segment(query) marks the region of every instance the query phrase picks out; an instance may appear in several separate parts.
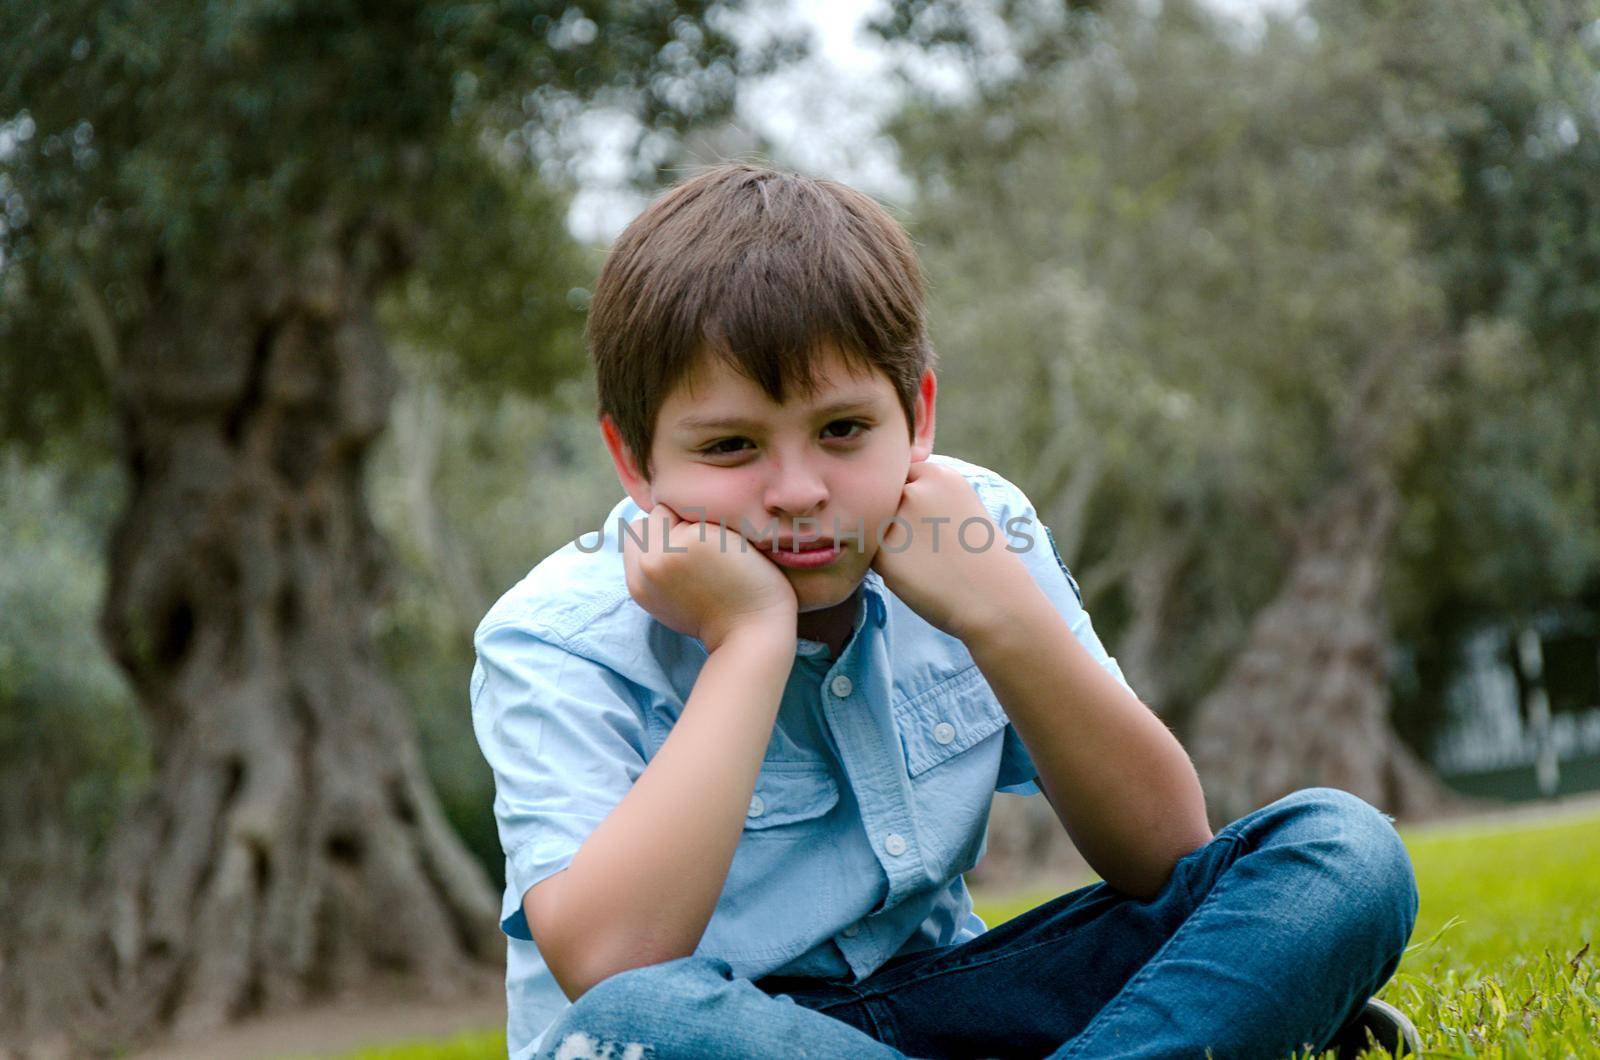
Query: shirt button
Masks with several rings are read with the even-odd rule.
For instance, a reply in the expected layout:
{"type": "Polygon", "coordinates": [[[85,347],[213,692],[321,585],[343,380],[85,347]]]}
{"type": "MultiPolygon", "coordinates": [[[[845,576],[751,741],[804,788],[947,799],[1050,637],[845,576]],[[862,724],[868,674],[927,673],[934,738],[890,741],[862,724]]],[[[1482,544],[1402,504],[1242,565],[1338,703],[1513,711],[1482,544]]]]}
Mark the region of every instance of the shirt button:
{"type": "Polygon", "coordinates": [[[857,936],[860,930],[860,926],[856,922],[844,928],[841,933],[843,936],[852,938],[857,936]]]}
{"type": "Polygon", "coordinates": [[[907,846],[905,838],[897,833],[891,833],[884,839],[884,847],[888,854],[892,856],[899,856],[905,852],[907,846]]]}
{"type": "Polygon", "coordinates": [[[853,683],[846,675],[839,675],[834,677],[831,683],[831,690],[834,695],[839,698],[847,698],[853,692],[853,683]]]}
{"type": "Polygon", "coordinates": [[[764,802],[760,795],[753,795],[749,808],[747,812],[747,816],[752,817],[760,817],[764,812],[764,802]]]}
{"type": "Polygon", "coordinates": [[[938,744],[945,745],[951,743],[955,736],[955,731],[953,725],[942,722],[934,726],[932,733],[933,737],[938,744]]]}

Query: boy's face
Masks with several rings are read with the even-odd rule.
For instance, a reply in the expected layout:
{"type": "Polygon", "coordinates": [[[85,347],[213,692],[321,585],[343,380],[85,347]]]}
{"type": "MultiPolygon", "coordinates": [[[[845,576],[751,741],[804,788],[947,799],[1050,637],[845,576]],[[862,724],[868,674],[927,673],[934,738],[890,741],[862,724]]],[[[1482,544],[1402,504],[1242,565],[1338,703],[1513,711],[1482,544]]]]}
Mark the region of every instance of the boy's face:
{"type": "Polygon", "coordinates": [[[687,378],[667,396],[659,412],[652,450],[654,478],[645,482],[609,417],[602,417],[601,428],[624,488],[643,511],[661,502],[689,521],[713,521],[769,547],[775,540],[826,538],[839,541],[837,559],[806,569],[780,565],[793,586],[802,612],[832,607],[849,599],[873,562],[881,538],[898,508],[911,463],[926,460],[932,450],[936,385],[932,369],[923,374],[915,404],[917,427],[912,436],[892,383],[880,370],[856,375],[839,352],[827,348],[818,367],[819,391],[807,398],[794,393],[782,404],[773,402],[759,386],[717,358],[702,358],[687,378]]]}

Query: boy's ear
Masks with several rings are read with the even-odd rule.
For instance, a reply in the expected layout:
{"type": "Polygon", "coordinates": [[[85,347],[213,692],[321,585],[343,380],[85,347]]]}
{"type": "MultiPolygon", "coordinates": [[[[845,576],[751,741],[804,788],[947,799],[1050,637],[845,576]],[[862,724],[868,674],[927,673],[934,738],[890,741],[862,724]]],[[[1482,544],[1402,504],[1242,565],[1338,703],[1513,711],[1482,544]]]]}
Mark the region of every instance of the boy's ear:
{"type": "Polygon", "coordinates": [[[651,511],[654,506],[653,489],[629,450],[610,414],[601,414],[600,427],[602,435],[615,467],[620,483],[633,501],[643,511],[651,511]]]}
{"type": "Polygon", "coordinates": [[[910,458],[913,463],[927,460],[933,451],[935,419],[936,379],[933,368],[927,368],[922,376],[914,405],[916,420],[913,430],[910,458]]]}

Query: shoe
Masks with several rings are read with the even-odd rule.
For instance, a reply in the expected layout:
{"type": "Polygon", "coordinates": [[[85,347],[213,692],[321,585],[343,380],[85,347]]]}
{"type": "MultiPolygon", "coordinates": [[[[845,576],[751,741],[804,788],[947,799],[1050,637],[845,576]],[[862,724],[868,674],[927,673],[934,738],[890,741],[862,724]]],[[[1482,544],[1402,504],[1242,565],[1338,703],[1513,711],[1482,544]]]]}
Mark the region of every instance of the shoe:
{"type": "Polygon", "coordinates": [[[1340,1060],[1352,1060],[1363,1050],[1377,1045],[1388,1049],[1392,1055],[1421,1056],[1420,1038],[1414,1025],[1404,1013],[1393,1005],[1375,998],[1369,998],[1365,1003],[1361,1012],[1342,1027],[1324,1048],[1334,1050],[1340,1060]]]}

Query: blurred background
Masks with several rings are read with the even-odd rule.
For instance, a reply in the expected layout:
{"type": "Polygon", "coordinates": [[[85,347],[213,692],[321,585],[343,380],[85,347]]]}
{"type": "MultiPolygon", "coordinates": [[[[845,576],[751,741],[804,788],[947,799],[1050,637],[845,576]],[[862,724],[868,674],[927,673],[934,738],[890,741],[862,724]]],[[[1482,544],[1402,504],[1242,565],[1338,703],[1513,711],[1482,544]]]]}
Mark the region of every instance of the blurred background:
{"type": "MultiPolygon", "coordinates": [[[[590,287],[609,239],[665,184],[719,159],[761,160],[854,184],[888,204],[921,247],[941,379],[939,450],[996,468],[1033,498],[1131,684],[1194,754],[1216,824],[1312,783],[1344,787],[1407,821],[1600,790],[1600,3],[1566,0],[1050,3],[1033,0],[434,2],[0,2],[0,908],[0,1045],[70,1052],[209,1028],[393,979],[439,992],[498,989],[503,861],[467,699],[474,625],[501,592],[621,499],[597,429],[581,336],[590,287]]],[[[1010,886],[1079,864],[1044,801],[998,798],[977,885],[1010,886]]]]}

